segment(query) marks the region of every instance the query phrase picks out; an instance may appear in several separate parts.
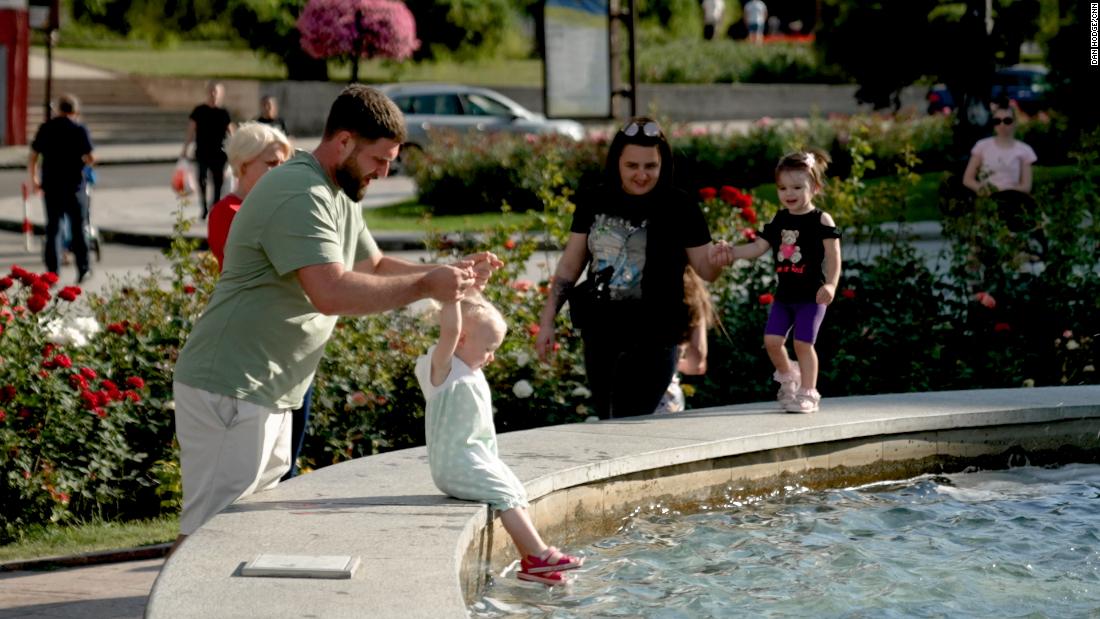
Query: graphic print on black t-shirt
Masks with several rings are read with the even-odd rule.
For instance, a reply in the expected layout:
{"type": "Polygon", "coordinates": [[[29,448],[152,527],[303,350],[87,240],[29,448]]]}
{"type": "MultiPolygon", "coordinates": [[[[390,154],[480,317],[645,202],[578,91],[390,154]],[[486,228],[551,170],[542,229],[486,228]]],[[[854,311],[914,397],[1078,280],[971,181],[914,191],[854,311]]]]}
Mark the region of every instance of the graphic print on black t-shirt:
{"type": "Polygon", "coordinates": [[[771,244],[778,282],[776,300],[788,303],[813,302],[817,291],[825,281],[822,265],[825,255],[823,240],[840,237],[835,227],[824,225],[821,220],[822,212],[816,208],[807,213],[795,215],[786,210],[780,210],[772,221],[765,225],[762,236],[771,244]]]}
{"type": "Polygon", "coordinates": [[[643,220],[639,226],[632,225],[625,219],[602,214],[596,214],[588,239],[589,250],[592,255],[591,272],[598,272],[610,266],[613,270],[610,286],[611,300],[642,299],[641,281],[646,262],[647,222],[643,220]]]}

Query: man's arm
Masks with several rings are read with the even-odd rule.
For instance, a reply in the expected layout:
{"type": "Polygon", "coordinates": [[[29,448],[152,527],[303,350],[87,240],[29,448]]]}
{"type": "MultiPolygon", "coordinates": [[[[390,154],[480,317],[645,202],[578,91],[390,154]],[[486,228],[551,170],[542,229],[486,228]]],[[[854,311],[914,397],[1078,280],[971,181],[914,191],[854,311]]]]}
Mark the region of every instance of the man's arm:
{"type": "Polygon", "coordinates": [[[398,275],[379,275],[347,270],[340,263],[326,263],[304,267],[297,270],[299,282],[317,311],[329,315],[357,315],[378,313],[402,307],[421,299],[432,298],[444,303],[458,300],[475,281],[474,275],[471,269],[438,264],[428,271],[398,275]]]}
{"type": "Polygon", "coordinates": [[[30,179],[30,186],[35,193],[39,192],[42,190],[38,174],[38,167],[39,153],[31,149],[28,164],[28,171],[30,179]]]}
{"type": "Polygon", "coordinates": [[[186,158],[187,154],[188,148],[195,139],[196,131],[196,124],[195,120],[191,119],[189,121],[185,139],[181,153],[181,158],[186,158]]]}

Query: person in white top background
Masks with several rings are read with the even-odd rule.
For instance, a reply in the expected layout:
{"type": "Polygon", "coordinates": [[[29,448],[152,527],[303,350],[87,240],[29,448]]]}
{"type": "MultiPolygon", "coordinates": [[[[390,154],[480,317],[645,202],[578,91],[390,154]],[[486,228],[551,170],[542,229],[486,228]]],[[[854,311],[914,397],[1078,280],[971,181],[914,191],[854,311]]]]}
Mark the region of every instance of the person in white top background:
{"type": "Polygon", "coordinates": [[[705,40],[712,40],[721,25],[723,21],[725,9],[725,0],[702,0],[702,6],[704,27],[703,34],[705,40]]]}

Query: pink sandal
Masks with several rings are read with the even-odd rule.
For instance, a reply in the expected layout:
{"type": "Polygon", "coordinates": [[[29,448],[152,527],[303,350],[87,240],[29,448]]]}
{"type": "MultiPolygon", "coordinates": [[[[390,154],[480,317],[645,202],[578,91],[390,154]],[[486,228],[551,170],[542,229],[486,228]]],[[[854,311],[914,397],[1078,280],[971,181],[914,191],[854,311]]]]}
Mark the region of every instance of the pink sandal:
{"type": "Polygon", "coordinates": [[[558,572],[577,568],[583,565],[585,558],[572,556],[563,553],[554,547],[549,547],[541,556],[529,555],[521,560],[521,568],[520,575],[525,574],[539,574],[551,572],[558,572]]]}
{"type": "Polygon", "coordinates": [[[560,572],[537,573],[533,574],[522,570],[517,573],[517,578],[521,580],[539,583],[550,587],[567,584],[567,580],[564,574],[560,572]]]}
{"type": "Polygon", "coordinates": [[[798,391],[799,391],[801,378],[800,373],[800,368],[797,362],[791,360],[790,365],[791,368],[789,372],[784,374],[777,371],[773,373],[773,379],[781,384],[777,394],[777,399],[780,405],[785,409],[794,402],[798,391]]]}

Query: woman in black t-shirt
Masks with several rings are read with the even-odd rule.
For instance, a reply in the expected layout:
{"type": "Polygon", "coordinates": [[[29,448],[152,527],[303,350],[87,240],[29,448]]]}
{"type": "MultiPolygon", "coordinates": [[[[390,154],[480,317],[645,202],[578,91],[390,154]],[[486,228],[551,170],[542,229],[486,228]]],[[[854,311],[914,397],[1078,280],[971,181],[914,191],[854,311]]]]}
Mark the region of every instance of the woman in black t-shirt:
{"type": "Polygon", "coordinates": [[[602,184],[579,191],[570,235],[557,267],[541,317],[536,349],[544,359],[554,342],[555,316],[569,297],[574,328],[579,328],[584,342],[586,372],[597,415],[604,418],[653,413],[668,386],[677,365],[679,345],[689,321],[684,299],[683,272],[688,263],[707,281],[713,281],[721,270],[704,216],[693,198],[672,186],[673,162],[670,145],[656,121],[638,116],[618,131],[610,145],[602,184]],[[575,289],[574,285],[587,265],[587,280],[575,289]]]}

